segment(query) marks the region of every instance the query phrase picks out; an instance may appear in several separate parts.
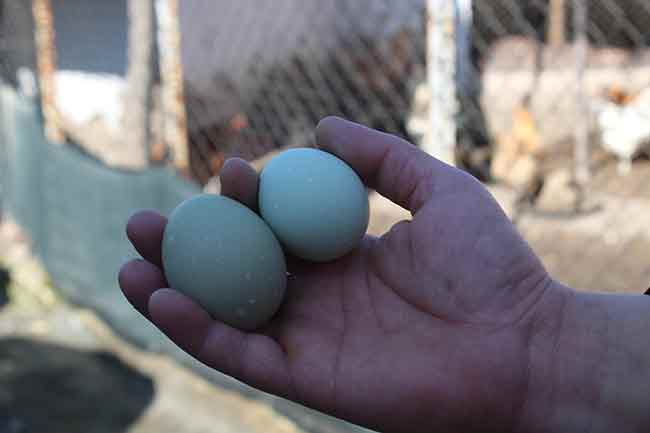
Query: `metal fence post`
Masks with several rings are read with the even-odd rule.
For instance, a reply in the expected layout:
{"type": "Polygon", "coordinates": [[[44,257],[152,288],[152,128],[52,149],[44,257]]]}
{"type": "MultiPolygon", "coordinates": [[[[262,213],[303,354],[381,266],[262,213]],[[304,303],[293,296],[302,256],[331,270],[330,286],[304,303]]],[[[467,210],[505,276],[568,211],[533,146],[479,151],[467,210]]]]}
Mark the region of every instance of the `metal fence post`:
{"type": "MultiPolygon", "coordinates": [[[[473,36],[473,22],[474,18],[473,5],[473,0],[455,0],[455,27],[456,79],[456,97],[462,99],[466,98],[470,99],[476,96],[480,88],[480,77],[478,77],[472,60],[473,36]]],[[[462,106],[459,105],[457,109],[462,111],[462,106]]]]}
{"type": "Polygon", "coordinates": [[[574,151],[575,165],[575,181],[577,187],[582,194],[590,177],[589,131],[590,111],[585,86],[585,71],[587,66],[588,46],[587,26],[588,10],[587,0],[573,0],[574,12],[574,28],[575,34],[574,38],[575,50],[576,84],[576,99],[579,112],[577,118],[577,123],[575,127],[575,147],[574,151]]]}
{"type": "Polygon", "coordinates": [[[456,87],[456,1],[442,0],[427,0],[427,76],[431,95],[429,111],[429,127],[423,140],[422,147],[426,152],[447,163],[454,164],[454,153],[456,138],[456,118],[458,110],[458,105],[456,87]]]}

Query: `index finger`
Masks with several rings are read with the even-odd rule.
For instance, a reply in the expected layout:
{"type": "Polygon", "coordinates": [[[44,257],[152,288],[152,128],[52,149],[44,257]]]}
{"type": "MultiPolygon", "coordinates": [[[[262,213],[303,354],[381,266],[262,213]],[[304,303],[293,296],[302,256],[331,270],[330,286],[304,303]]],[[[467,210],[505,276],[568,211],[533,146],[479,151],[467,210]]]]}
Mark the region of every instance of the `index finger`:
{"type": "Polygon", "coordinates": [[[130,217],[127,223],[126,230],[127,236],[140,255],[147,261],[157,266],[162,268],[161,247],[165,227],[167,223],[167,219],[159,213],[153,210],[143,210],[136,213],[130,217]]]}

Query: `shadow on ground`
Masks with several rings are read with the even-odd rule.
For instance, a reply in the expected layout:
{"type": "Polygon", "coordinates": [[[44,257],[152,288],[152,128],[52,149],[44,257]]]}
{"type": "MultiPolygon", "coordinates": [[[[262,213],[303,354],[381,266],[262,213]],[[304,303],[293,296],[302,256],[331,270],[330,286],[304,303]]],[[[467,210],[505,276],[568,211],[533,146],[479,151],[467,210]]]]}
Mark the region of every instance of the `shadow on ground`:
{"type": "Polygon", "coordinates": [[[114,433],[125,432],[140,416],[151,403],[154,395],[154,386],[151,379],[134,370],[109,353],[80,351],[53,344],[18,338],[0,339],[0,433],[114,433]]]}
{"type": "Polygon", "coordinates": [[[8,295],[8,288],[10,281],[10,274],[8,270],[0,266],[0,309],[7,304],[9,300],[8,295]]]}

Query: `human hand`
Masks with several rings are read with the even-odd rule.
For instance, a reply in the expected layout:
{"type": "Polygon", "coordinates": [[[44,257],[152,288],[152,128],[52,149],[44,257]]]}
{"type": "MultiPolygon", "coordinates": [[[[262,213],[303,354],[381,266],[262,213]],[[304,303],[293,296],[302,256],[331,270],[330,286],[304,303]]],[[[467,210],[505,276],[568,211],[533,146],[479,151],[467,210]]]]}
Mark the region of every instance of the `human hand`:
{"type": "MultiPolygon", "coordinates": [[[[290,259],[286,301],[268,326],[254,333],[244,333],[213,320],[197,303],[168,288],[161,265],[161,243],[166,218],[151,211],[134,214],[127,226],[127,234],[144,259],[125,264],[118,279],[128,300],[180,347],[205,364],[254,387],[347,420],[386,432],[525,431],[531,390],[531,371],[536,368],[533,347],[553,343],[553,332],[542,328],[558,311],[563,290],[552,279],[487,190],[471,176],[434,159],[404,140],[330,117],[317,126],[317,144],[346,161],[371,188],[412,212],[413,220],[400,222],[381,238],[366,236],[356,251],[330,264],[311,264],[290,259]]],[[[242,160],[230,160],[222,172],[222,193],[256,209],[258,176],[255,171],[242,160]]]]}

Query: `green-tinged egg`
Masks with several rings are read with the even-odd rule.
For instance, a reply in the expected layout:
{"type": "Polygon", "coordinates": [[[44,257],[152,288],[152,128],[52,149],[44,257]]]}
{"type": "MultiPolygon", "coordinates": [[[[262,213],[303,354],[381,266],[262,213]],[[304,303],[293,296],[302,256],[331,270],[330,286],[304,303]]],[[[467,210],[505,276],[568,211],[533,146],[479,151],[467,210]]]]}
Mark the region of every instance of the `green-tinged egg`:
{"type": "Polygon", "coordinates": [[[369,207],[367,190],[354,170],[342,160],[329,153],[315,149],[301,148],[286,151],[271,159],[261,173],[259,189],[259,201],[260,213],[278,238],[290,253],[304,259],[317,262],[327,262],[341,257],[356,248],[367,230],[369,218],[369,207]]]}
{"type": "Polygon", "coordinates": [[[239,202],[222,196],[202,194],[183,202],[170,215],[164,234],[162,247],[163,263],[166,276],[171,287],[185,294],[197,302],[216,319],[240,329],[251,330],[260,327],[274,315],[283,300],[286,286],[286,264],[281,246],[271,230],[260,217],[239,202]]]}

